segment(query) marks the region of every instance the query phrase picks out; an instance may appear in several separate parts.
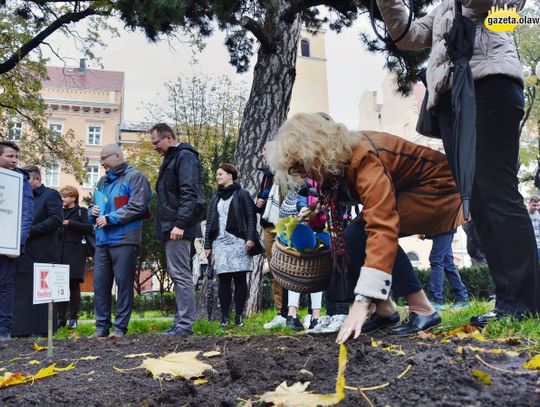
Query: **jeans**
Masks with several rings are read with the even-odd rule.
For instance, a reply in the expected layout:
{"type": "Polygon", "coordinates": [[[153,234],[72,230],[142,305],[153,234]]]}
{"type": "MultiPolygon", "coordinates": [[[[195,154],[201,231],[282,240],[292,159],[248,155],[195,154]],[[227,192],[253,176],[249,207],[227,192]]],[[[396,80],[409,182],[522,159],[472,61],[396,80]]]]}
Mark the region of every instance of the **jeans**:
{"type": "Polygon", "coordinates": [[[183,239],[181,240],[169,240],[165,242],[165,249],[167,260],[167,268],[170,276],[174,283],[176,306],[176,312],[173,321],[173,326],[187,332],[192,332],[192,326],[195,320],[196,314],[195,292],[193,282],[191,267],[191,241],[183,239]]]}
{"type": "Polygon", "coordinates": [[[429,288],[434,302],[441,304],[445,301],[443,292],[444,284],[444,276],[446,275],[455,294],[455,302],[468,302],[468,294],[467,289],[461,280],[459,272],[454,262],[452,247],[454,232],[449,233],[442,234],[432,237],[433,243],[429,258],[431,268],[431,272],[429,280],[429,288]]]}
{"type": "MultiPolygon", "coordinates": [[[[501,75],[493,75],[475,81],[477,112],[476,128],[477,135],[475,176],[471,201],[471,213],[484,248],[488,264],[496,289],[496,307],[511,311],[524,312],[540,312],[540,271],[535,237],[529,215],[518,188],[518,179],[519,125],[524,112],[523,86],[511,78],[501,75]]],[[[442,111],[439,120],[444,145],[452,167],[453,125],[453,117],[449,92],[441,97],[437,110],[442,111]]]]}
{"type": "Polygon", "coordinates": [[[119,246],[112,246],[96,247],[94,259],[94,295],[96,324],[96,331],[103,332],[109,332],[111,325],[111,315],[113,279],[117,286],[116,311],[116,315],[113,328],[126,334],[133,306],[134,290],[134,280],[138,249],[138,245],[121,245],[119,246]]]}
{"type": "Polygon", "coordinates": [[[13,321],[14,307],[14,298],[15,290],[14,286],[15,270],[15,261],[4,255],[0,255],[0,334],[5,334],[10,333],[13,321]]]}
{"type": "MultiPolygon", "coordinates": [[[[422,290],[422,286],[415,273],[411,263],[406,254],[399,245],[392,271],[392,290],[394,297],[399,297],[408,295],[422,290]]],[[[365,231],[365,223],[357,221],[350,224],[344,231],[349,261],[349,271],[354,285],[358,279],[361,267],[363,266],[365,259],[365,252],[367,240],[367,235],[365,231]]]]}

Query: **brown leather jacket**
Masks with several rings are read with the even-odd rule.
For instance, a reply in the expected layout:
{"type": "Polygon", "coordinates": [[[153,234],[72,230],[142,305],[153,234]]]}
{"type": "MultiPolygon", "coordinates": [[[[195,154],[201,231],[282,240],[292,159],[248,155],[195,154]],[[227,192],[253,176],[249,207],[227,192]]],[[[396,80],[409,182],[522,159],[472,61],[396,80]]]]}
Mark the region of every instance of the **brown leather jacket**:
{"type": "Polygon", "coordinates": [[[422,234],[437,234],[449,231],[464,223],[459,192],[453,178],[445,155],[435,150],[408,141],[384,132],[363,131],[359,134],[359,144],[354,149],[350,165],[345,169],[345,177],[350,188],[356,192],[358,199],[363,206],[362,215],[367,235],[366,258],[354,293],[385,300],[388,296],[392,270],[398,246],[399,235],[422,234]]]}

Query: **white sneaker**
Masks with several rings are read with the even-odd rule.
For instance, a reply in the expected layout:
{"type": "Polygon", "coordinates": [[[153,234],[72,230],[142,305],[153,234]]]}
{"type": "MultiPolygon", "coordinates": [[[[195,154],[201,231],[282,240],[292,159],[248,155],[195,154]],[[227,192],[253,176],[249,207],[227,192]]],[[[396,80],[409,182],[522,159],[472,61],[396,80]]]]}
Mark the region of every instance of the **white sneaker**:
{"type": "Polygon", "coordinates": [[[264,324],[263,327],[265,329],[271,329],[280,326],[285,326],[286,324],[286,318],[285,318],[278,314],[269,322],[264,324]]]}
{"type": "Polygon", "coordinates": [[[325,315],[320,317],[317,324],[313,329],[309,330],[309,332],[314,333],[322,333],[325,328],[329,325],[331,318],[331,317],[325,315]]]}
{"type": "Polygon", "coordinates": [[[311,325],[312,316],[311,314],[307,314],[303,319],[303,325],[305,329],[309,329],[310,323],[311,325]]]}
{"type": "Polygon", "coordinates": [[[344,321],[347,319],[348,315],[338,314],[340,315],[335,315],[331,316],[328,325],[324,328],[322,330],[323,333],[335,332],[339,331],[344,321]]]}

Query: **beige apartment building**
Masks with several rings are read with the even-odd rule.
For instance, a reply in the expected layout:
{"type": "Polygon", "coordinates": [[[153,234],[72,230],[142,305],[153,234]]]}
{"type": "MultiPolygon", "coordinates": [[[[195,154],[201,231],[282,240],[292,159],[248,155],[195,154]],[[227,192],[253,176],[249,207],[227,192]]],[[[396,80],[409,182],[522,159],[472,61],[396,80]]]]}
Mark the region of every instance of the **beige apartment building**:
{"type": "Polygon", "coordinates": [[[87,177],[84,183],[80,186],[73,176],[62,171],[61,164],[52,161],[45,169],[45,176],[44,183],[50,187],[57,188],[67,185],[78,186],[81,197],[87,196],[91,191],[103,173],[99,160],[101,148],[108,144],[116,143],[118,139],[118,127],[122,120],[122,115],[124,87],[124,73],[111,71],[87,69],[82,59],[79,68],[47,67],[49,79],[44,82],[42,94],[46,104],[49,115],[49,127],[60,135],[70,130],[74,132],[76,139],[83,142],[85,162],[87,177]]]}
{"type": "MultiPolygon", "coordinates": [[[[387,74],[384,79],[379,90],[365,92],[361,97],[359,104],[359,116],[360,120],[357,128],[362,129],[382,131],[390,133],[419,144],[444,152],[444,148],[441,140],[422,136],[416,132],[416,125],[420,108],[425,94],[425,87],[421,84],[416,84],[409,96],[405,97],[395,91],[395,77],[391,74],[387,74]]],[[[432,240],[422,240],[415,236],[400,238],[400,244],[415,267],[422,268],[429,268],[429,255],[432,244],[432,240]]],[[[471,261],[466,250],[466,235],[460,226],[454,236],[454,240],[452,245],[455,263],[459,267],[471,266],[471,261]]]]}

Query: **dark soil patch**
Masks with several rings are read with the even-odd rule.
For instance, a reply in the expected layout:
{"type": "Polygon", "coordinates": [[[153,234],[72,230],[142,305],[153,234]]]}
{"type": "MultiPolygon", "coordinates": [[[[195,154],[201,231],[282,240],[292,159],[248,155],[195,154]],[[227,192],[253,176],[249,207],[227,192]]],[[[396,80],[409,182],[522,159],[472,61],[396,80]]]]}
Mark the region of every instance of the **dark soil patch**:
{"type": "MultiPolygon", "coordinates": [[[[312,381],[308,389],[320,393],[334,392],[339,347],[334,343],[335,335],[268,336],[243,338],[237,337],[192,337],[185,339],[173,339],[158,335],[141,336],[133,335],[121,340],[111,341],[85,338],[55,342],[55,360],[60,368],[82,356],[100,356],[98,360],[79,361],[75,369],[36,382],[7,388],[0,390],[0,406],[52,405],[97,406],[235,406],[243,404],[240,399],[255,401],[261,393],[274,390],[282,381],[292,384],[299,381],[312,381]],[[186,380],[156,381],[143,370],[134,370],[128,373],[117,372],[113,367],[128,368],[140,365],[142,358],[126,359],[125,355],[152,351],[154,358],[171,352],[188,350],[220,351],[223,355],[207,360],[216,371],[208,374],[208,384],[196,385],[186,380]],[[313,376],[300,370],[308,370],[313,376]]],[[[399,345],[406,354],[402,356],[372,346],[369,336],[347,344],[349,360],[346,372],[347,386],[376,386],[388,381],[392,382],[387,387],[365,392],[375,406],[540,406],[540,396],[536,391],[540,386],[538,373],[520,374],[501,372],[482,365],[475,357],[475,352],[456,353],[456,347],[470,342],[458,340],[444,344],[429,339],[388,337],[379,338],[383,343],[399,345]],[[492,384],[487,386],[472,376],[471,369],[480,369],[492,376],[492,384]],[[411,363],[413,368],[400,380],[395,379],[411,363]]],[[[33,373],[47,365],[45,352],[33,353],[33,339],[16,339],[0,351],[1,366],[10,372],[23,371],[33,373]],[[41,365],[28,365],[30,359],[42,360],[41,365]],[[17,356],[22,358],[10,363],[10,359],[17,356]]],[[[524,371],[521,364],[531,356],[523,352],[518,358],[503,355],[482,354],[482,358],[494,366],[515,371],[524,371]]],[[[359,393],[348,390],[341,406],[364,406],[368,405],[359,393]]],[[[495,345],[470,341],[471,345],[486,347],[495,345]]]]}

